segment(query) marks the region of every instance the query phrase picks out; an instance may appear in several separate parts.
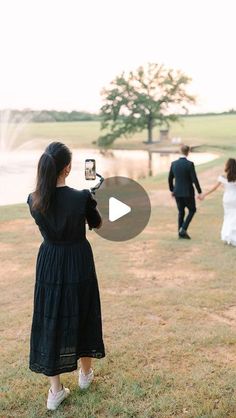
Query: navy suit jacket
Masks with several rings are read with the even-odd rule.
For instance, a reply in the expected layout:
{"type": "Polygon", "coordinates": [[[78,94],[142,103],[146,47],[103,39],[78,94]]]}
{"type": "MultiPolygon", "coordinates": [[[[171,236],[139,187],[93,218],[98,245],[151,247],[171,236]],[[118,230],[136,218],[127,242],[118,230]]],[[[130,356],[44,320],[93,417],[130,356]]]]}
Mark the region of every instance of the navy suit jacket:
{"type": "Polygon", "coordinates": [[[169,182],[169,187],[170,191],[174,193],[175,197],[193,197],[195,193],[193,185],[194,184],[199,194],[203,192],[202,191],[196,174],[194,163],[188,160],[184,157],[180,157],[180,158],[172,163],[170,168],[168,180],[169,182]]]}

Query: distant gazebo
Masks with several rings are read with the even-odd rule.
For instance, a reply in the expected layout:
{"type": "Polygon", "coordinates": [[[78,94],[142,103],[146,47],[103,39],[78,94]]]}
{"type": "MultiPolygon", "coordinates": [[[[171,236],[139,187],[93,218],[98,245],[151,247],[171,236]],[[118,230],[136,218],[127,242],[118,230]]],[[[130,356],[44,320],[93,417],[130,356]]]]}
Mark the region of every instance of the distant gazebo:
{"type": "Polygon", "coordinates": [[[159,140],[161,141],[170,139],[169,138],[169,129],[160,129],[160,135],[159,140]]]}

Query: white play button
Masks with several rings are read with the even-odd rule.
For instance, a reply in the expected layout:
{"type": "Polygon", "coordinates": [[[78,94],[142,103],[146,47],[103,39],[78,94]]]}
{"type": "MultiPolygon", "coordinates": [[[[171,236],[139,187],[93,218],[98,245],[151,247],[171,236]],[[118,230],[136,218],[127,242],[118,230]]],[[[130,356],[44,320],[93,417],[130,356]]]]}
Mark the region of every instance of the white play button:
{"type": "Polygon", "coordinates": [[[127,205],[121,201],[113,197],[109,198],[109,221],[112,222],[113,222],[131,212],[131,207],[127,205]]]}
{"type": "Polygon", "coordinates": [[[149,196],[141,185],[135,181],[126,177],[116,176],[106,178],[103,183],[101,188],[96,193],[95,198],[98,204],[98,208],[103,220],[101,228],[93,230],[101,237],[113,241],[119,242],[129,240],[141,233],[148,223],[151,212],[151,206],[149,196]]]}

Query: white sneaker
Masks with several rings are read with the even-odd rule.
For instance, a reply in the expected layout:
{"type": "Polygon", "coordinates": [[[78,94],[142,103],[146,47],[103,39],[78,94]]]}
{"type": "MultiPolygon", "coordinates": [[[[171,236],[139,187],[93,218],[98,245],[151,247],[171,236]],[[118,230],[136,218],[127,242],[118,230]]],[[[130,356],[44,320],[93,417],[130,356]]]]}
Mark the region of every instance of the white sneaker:
{"type": "Polygon", "coordinates": [[[94,373],[92,368],[91,367],[88,373],[89,374],[84,374],[81,368],[80,368],[79,372],[79,376],[78,383],[80,388],[83,389],[87,389],[90,385],[92,382],[94,378],[94,373]]]}
{"type": "Polygon", "coordinates": [[[49,389],[47,403],[47,409],[50,410],[56,410],[58,407],[63,401],[65,399],[69,396],[70,392],[71,391],[67,388],[64,388],[64,385],[61,390],[55,394],[52,392],[51,388],[49,389]]]}

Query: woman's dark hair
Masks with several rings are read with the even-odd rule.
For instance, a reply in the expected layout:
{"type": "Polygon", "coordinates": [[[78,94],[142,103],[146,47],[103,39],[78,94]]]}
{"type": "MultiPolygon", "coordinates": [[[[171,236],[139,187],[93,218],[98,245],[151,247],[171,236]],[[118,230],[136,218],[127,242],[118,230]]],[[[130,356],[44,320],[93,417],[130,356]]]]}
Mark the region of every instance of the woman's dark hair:
{"type": "Polygon", "coordinates": [[[38,163],[37,174],[36,188],[32,195],[33,199],[32,208],[44,213],[50,208],[55,193],[58,175],[60,174],[61,170],[71,162],[72,153],[66,145],[60,142],[51,142],[47,147],[44,152],[41,156],[38,163]]]}
{"type": "Polygon", "coordinates": [[[225,171],[227,175],[227,179],[229,182],[233,182],[236,181],[236,160],[232,158],[229,158],[227,162],[226,161],[225,171]]]}

